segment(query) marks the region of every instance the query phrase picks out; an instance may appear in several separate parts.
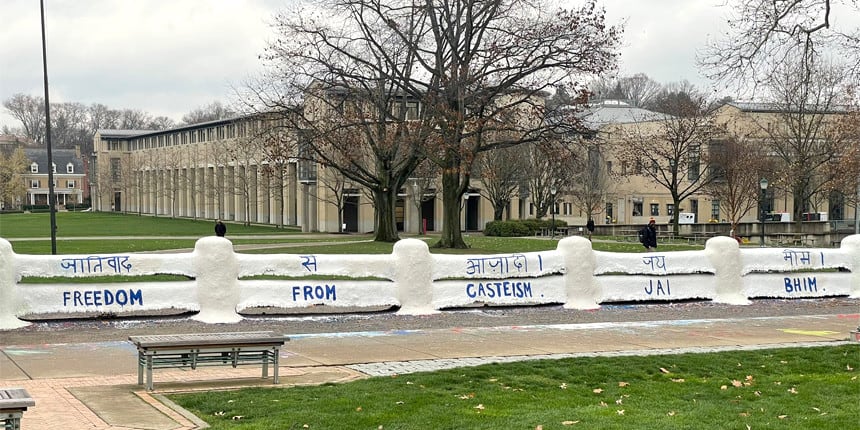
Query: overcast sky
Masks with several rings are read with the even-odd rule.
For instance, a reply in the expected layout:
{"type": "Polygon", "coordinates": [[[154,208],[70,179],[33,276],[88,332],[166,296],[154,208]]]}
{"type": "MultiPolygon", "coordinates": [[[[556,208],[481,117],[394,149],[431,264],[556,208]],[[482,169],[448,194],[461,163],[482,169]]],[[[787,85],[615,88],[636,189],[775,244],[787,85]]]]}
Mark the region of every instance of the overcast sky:
{"type": "MultiPolygon", "coordinates": [[[[239,85],[243,79],[259,70],[260,63],[257,57],[273,34],[268,25],[271,15],[290,0],[45,0],[49,88],[51,102],[100,103],[114,109],[140,109],[157,116],[165,115],[177,121],[187,112],[217,100],[229,102],[231,85],[239,85]]],[[[686,80],[705,87],[711,84],[701,78],[695,65],[695,55],[708,38],[724,27],[726,11],[718,7],[720,0],[597,0],[605,6],[610,23],[626,22],[620,72],[625,75],[642,72],[662,83],[686,80]]],[[[39,2],[35,0],[2,0],[3,22],[0,26],[0,101],[17,93],[44,96],[43,84],[39,2]]],[[[20,127],[19,123],[0,107],[0,126],[20,127]]]]}

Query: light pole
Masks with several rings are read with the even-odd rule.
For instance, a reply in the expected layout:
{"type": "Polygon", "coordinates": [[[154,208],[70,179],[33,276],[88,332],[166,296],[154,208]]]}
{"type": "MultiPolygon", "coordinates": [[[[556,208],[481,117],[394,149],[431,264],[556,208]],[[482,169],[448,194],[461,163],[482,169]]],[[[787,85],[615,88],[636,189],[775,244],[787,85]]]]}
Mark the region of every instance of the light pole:
{"type": "Polygon", "coordinates": [[[759,204],[760,206],[760,236],[761,234],[760,246],[763,247],[765,246],[765,234],[764,230],[765,220],[765,207],[764,205],[766,197],[766,192],[768,185],[767,179],[763,178],[759,181],[761,192],[761,196],[759,204]]]}
{"type": "Polygon", "coordinates": [[[555,230],[555,197],[558,190],[554,184],[550,188],[550,193],[552,197],[550,209],[552,218],[551,225],[551,238],[554,238],[555,230]]]}

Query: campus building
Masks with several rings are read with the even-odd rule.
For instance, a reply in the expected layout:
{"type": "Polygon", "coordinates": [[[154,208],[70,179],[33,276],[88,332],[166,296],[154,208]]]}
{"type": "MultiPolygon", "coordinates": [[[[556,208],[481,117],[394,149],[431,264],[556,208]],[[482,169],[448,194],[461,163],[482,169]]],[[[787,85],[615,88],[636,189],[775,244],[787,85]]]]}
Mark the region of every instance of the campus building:
{"type": "MultiPolygon", "coordinates": [[[[276,140],[259,131],[273,129],[271,120],[258,115],[193,124],[160,131],[132,130],[99,130],[95,136],[90,192],[94,210],[116,211],[279,225],[297,225],[304,231],[337,232],[369,232],[374,230],[373,201],[361,187],[347,181],[335,184],[335,172],[296,158],[297,153],[277,154],[265,148],[273,141],[297,141],[297,135],[284,135],[282,123],[276,140]]],[[[603,166],[617,178],[607,191],[605,205],[595,217],[597,224],[644,225],[651,217],[661,224],[669,223],[675,210],[685,215],[690,223],[727,222],[719,201],[703,191],[692,195],[675,208],[669,192],[640,175],[619,171],[631,169],[615,159],[610,151],[604,155],[603,166]]],[[[441,231],[442,205],[440,187],[421,190],[410,179],[398,194],[395,215],[398,230],[411,233],[441,231]],[[419,191],[425,193],[417,206],[414,198],[419,191]]],[[[610,142],[623,128],[653,127],[664,119],[664,115],[619,103],[595,105],[582,117],[600,138],[610,142]]],[[[463,198],[461,224],[465,230],[481,230],[493,217],[493,205],[481,194],[480,181],[473,179],[472,186],[463,198]]],[[[726,124],[753,124],[761,114],[774,114],[753,109],[749,104],[729,103],[718,110],[717,121],[726,124]]],[[[588,217],[562,190],[555,201],[555,218],[574,226],[584,226],[588,217]]],[[[534,206],[526,195],[512,200],[506,218],[534,218],[534,206]]],[[[773,213],[792,206],[791,195],[771,189],[765,206],[773,213]]],[[[857,211],[843,200],[831,203],[827,211],[830,219],[851,219],[857,211]]],[[[754,208],[743,218],[742,222],[755,222],[759,216],[754,208]]]]}

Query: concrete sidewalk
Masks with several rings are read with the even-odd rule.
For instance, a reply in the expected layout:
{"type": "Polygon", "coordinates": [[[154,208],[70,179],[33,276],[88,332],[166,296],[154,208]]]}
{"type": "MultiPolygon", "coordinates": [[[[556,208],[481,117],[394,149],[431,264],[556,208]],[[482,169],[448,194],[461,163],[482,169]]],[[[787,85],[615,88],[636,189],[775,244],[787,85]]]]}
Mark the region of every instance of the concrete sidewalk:
{"type": "MultiPolygon", "coordinates": [[[[793,346],[797,347],[833,345],[846,342],[850,332],[858,327],[860,314],[832,314],[807,316],[575,324],[311,334],[282,333],[292,338],[281,352],[280,387],[348,381],[366,377],[434,370],[493,362],[580,356],[701,352],[793,346]]],[[[261,380],[259,367],[209,367],[196,370],[155,370],[155,391],[150,394],[137,385],[136,350],[129,342],[114,341],[70,344],[0,345],[0,388],[25,387],[37,404],[23,415],[22,429],[141,429],[164,430],[201,428],[202,423],[165,399],[162,394],[180,391],[222,389],[256,385],[271,386],[271,379],[261,380]]]]}

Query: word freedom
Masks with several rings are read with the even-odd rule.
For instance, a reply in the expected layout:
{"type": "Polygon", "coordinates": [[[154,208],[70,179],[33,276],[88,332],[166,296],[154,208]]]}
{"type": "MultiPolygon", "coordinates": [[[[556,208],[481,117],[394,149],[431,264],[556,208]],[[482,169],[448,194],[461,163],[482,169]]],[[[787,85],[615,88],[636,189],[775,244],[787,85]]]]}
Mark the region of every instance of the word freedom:
{"type": "Polygon", "coordinates": [[[94,306],[108,306],[116,304],[120,306],[133,305],[143,305],[142,291],[140,289],[134,290],[119,290],[113,291],[105,289],[105,290],[63,291],[63,307],[94,306]]]}

